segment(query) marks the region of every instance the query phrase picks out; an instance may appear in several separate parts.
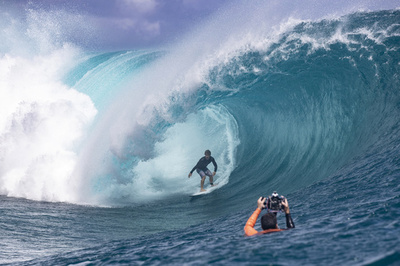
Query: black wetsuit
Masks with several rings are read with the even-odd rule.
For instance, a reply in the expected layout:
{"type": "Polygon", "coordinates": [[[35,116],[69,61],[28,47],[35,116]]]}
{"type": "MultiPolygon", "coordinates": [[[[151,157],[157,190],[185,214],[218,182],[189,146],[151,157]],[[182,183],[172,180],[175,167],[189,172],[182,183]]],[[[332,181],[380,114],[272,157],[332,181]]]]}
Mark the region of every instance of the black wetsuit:
{"type": "Polygon", "coordinates": [[[208,161],[204,155],[198,162],[194,168],[189,172],[192,173],[195,171],[193,170],[199,169],[205,172],[208,170],[207,166],[209,165],[207,164],[213,163],[214,167],[214,172],[218,171],[217,170],[217,164],[212,156],[210,156],[208,161]]]}

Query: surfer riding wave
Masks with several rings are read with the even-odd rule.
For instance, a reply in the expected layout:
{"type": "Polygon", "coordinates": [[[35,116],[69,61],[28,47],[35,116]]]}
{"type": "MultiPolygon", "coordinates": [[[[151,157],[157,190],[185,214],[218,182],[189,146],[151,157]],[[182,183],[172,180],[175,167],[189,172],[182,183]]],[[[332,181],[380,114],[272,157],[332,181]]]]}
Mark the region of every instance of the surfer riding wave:
{"type": "Polygon", "coordinates": [[[210,150],[206,150],[204,154],[205,154],[205,156],[201,158],[198,162],[189,173],[188,178],[190,178],[195,169],[200,176],[201,178],[201,188],[200,192],[206,191],[204,188],[204,183],[207,175],[208,177],[209,175],[209,179],[211,186],[214,186],[213,179],[216,173],[217,169],[217,164],[215,160],[211,155],[211,151],[210,150]],[[213,163],[214,167],[214,171],[212,174],[211,172],[207,167],[209,163],[213,163]]]}

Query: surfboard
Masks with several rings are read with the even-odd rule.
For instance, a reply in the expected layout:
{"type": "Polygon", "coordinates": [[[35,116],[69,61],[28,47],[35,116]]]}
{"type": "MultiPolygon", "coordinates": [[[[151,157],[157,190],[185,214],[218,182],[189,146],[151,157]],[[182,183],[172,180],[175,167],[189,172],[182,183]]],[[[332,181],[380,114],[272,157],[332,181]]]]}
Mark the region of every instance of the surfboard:
{"type": "Polygon", "coordinates": [[[206,194],[207,194],[208,191],[204,191],[202,192],[198,192],[191,195],[189,196],[191,197],[195,197],[200,196],[206,194]]]}
{"type": "Polygon", "coordinates": [[[189,196],[191,197],[195,197],[211,193],[214,189],[215,191],[215,189],[218,184],[219,183],[215,184],[213,184],[215,185],[211,187],[211,186],[206,189],[207,190],[202,192],[200,191],[191,195],[189,196]]]}

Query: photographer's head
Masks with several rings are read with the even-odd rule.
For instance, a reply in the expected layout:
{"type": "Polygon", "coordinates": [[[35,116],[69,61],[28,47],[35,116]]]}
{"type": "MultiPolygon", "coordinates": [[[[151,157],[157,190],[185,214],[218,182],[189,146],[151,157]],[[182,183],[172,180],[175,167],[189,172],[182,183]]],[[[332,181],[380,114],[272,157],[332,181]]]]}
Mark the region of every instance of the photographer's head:
{"type": "Polygon", "coordinates": [[[276,214],[272,213],[268,213],[264,215],[263,215],[261,219],[261,226],[263,230],[273,229],[277,229],[278,227],[276,214]]]}

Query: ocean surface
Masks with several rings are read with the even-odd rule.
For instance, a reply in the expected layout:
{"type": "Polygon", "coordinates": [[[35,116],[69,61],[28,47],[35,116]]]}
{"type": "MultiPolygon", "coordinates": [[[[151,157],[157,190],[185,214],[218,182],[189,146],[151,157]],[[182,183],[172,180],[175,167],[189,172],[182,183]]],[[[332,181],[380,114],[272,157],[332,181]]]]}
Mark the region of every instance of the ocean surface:
{"type": "MultiPolygon", "coordinates": [[[[340,10],[323,9],[324,1],[316,6],[291,5],[288,1],[273,1],[259,9],[250,3],[232,5],[188,33],[179,40],[158,49],[113,51],[94,51],[79,46],[65,36],[38,29],[38,14],[31,10],[26,21],[14,20],[3,12],[0,54],[0,265],[86,265],[90,264],[207,265],[400,265],[400,11],[397,4],[361,8],[353,3],[340,10]],[[296,229],[255,237],[245,237],[243,227],[257,206],[257,198],[270,195],[274,190],[288,198],[296,229]],[[217,189],[200,197],[189,197],[200,188],[200,179],[196,173],[189,179],[188,174],[207,148],[218,163],[217,189]]],[[[55,31],[57,17],[50,14],[47,23],[55,31]]],[[[285,228],[284,214],[279,214],[279,226],[285,228]]]]}

